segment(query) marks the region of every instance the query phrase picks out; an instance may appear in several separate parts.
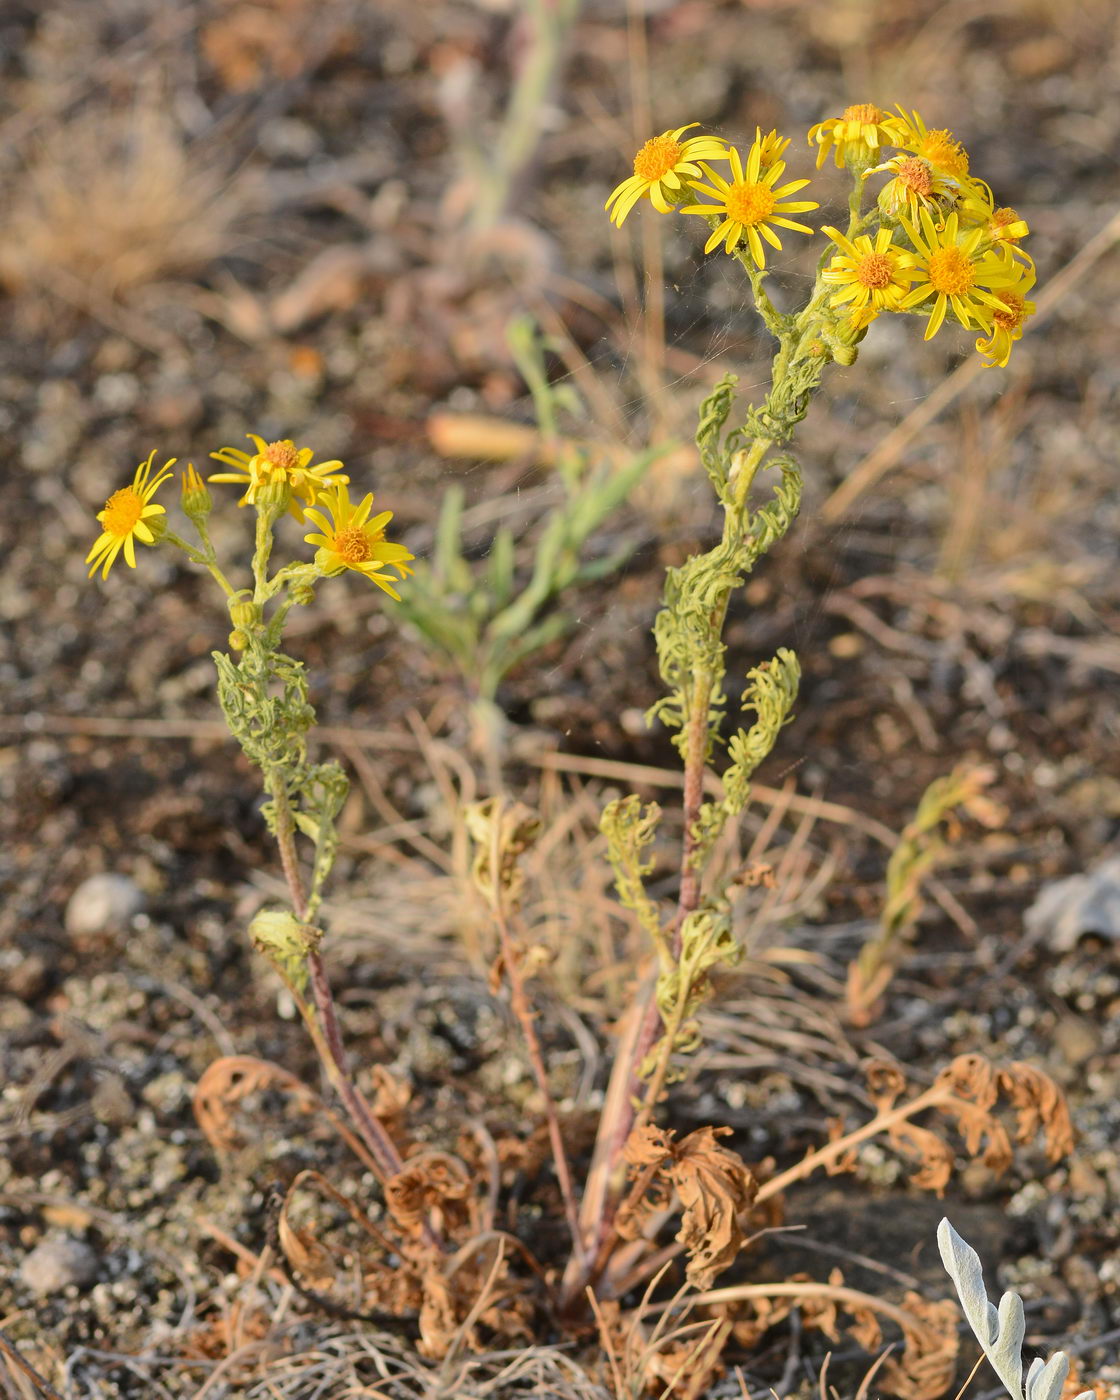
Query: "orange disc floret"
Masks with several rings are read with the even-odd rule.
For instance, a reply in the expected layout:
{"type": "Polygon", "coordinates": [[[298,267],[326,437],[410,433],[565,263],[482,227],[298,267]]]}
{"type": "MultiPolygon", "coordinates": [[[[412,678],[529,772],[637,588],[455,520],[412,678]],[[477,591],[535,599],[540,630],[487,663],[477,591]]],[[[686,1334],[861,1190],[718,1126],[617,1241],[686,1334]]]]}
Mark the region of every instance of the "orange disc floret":
{"type": "Polygon", "coordinates": [[[643,181],[652,182],[659,181],[674,168],[683,157],[684,147],[682,143],[674,139],[668,134],[649,139],[641,148],[633,160],[633,173],[643,181]]]}
{"type": "Polygon", "coordinates": [[[883,253],[871,252],[860,258],[854,269],[855,277],[861,286],[874,290],[880,290],[890,285],[894,266],[890,258],[883,253]]]}

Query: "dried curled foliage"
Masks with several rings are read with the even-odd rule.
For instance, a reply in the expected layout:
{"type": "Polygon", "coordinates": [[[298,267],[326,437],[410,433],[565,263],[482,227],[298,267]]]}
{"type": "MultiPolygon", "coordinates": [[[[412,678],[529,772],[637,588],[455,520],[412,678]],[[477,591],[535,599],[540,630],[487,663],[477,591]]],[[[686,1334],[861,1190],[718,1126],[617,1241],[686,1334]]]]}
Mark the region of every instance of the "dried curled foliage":
{"type": "Polygon", "coordinates": [[[842,1271],[833,1269],[825,1286],[805,1274],[795,1274],[786,1282],[803,1285],[805,1291],[784,1296],[750,1296],[748,1316],[736,1315],[731,1333],[738,1345],[753,1349],[767,1331],[797,1308],[804,1328],[820,1331],[834,1344],[844,1333],[867,1351],[878,1349],[884,1339],[876,1309],[882,1310],[902,1328],[904,1343],[902,1356],[889,1358],[877,1381],[884,1391],[905,1400],[935,1400],[944,1394],[954,1377],[958,1351],[958,1311],[951,1300],[929,1303],[916,1293],[908,1293],[899,1308],[845,1286],[842,1271]]]}
{"type": "Polygon", "coordinates": [[[716,1138],[730,1134],[730,1129],[703,1127],[674,1144],[672,1132],[646,1124],[633,1130],[623,1153],[627,1162],[635,1169],[634,1186],[620,1214],[619,1233],[632,1238],[640,1232],[641,1224],[654,1210],[664,1209],[674,1188],[682,1208],[682,1226],[676,1237],[689,1255],[686,1273],[689,1282],[699,1289],[709,1288],[714,1278],[734,1260],[744,1242],[739,1216],[753,1201],[759,1187],[755,1178],[736,1153],[719,1145],[716,1138]]]}
{"type": "Polygon", "coordinates": [[[215,1152],[229,1152],[238,1145],[238,1136],[234,1128],[235,1111],[242,1101],[252,1095],[271,1089],[279,1090],[291,1096],[301,1110],[311,1112],[323,1109],[319,1097],[296,1077],[278,1065],[252,1056],[231,1056],[218,1059],[208,1066],[196,1086],[193,1098],[193,1110],[201,1130],[215,1152]]]}
{"type": "MultiPolygon", "coordinates": [[[[453,1348],[482,1351],[498,1337],[507,1342],[532,1338],[533,1302],[523,1279],[512,1276],[506,1256],[506,1237],[491,1232],[480,1235],[468,1212],[462,1212],[462,1247],[448,1255],[421,1235],[429,1206],[438,1210],[439,1182],[446,1183],[450,1201],[461,1203],[471,1184],[461,1163],[443,1154],[430,1153],[416,1160],[417,1170],[402,1183],[400,1216],[377,1223],[315,1171],[304,1171],[294,1179],[285,1196],[277,1223],[277,1240],[300,1292],[331,1314],[356,1318],[407,1320],[418,1332],[417,1348],[426,1358],[441,1359],[453,1348]],[[298,1226],[292,1218],[298,1192],[311,1187],[321,1199],[341,1208],[360,1229],[356,1242],[326,1244],[326,1221],[305,1219],[298,1226]],[[392,1225],[399,1225],[407,1237],[400,1238],[392,1225]]],[[[301,1215],[314,1214],[313,1202],[302,1201],[301,1215]]]]}
{"type": "Polygon", "coordinates": [[[643,1369],[643,1380],[647,1390],[656,1395],[671,1395],[676,1400],[702,1400],[725,1372],[722,1354],[732,1329],[730,1318],[716,1319],[698,1336],[653,1348],[648,1352],[643,1369]]]}
{"type": "Polygon", "coordinates": [[[903,1324],[904,1350],[900,1358],[890,1357],[879,1374],[881,1385],[902,1400],[936,1400],[947,1392],[954,1380],[959,1350],[959,1311],[953,1299],[930,1302],[915,1293],[906,1293],[904,1301],[905,1310],[920,1322],[920,1326],[903,1324]]]}
{"type": "Polygon", "coordinates": [[[651,1328],[640,1310],[625,1312],[616,1300],[596,1301],[594,1308],[603,1354],[598,1368],[601,1382],[616,1396],[637,1396],[643,1392],[676,1400],[701,1400],[724,1373],[722,1354],[734,1326],[731,1317],[719,1317],[665,1332],[665,1317],[651,1328]]]}
{"type": "Polygon", "coordinates": [[[386,1206],[396,1224],[410,1237],[419,1238],[426,1222],[434,1220],[440,1233],[459,1224],[469,1215],[468,1201],[471,1194],[471,1180],[466,1167],[459,1159],[447,1153],[433,1151],[418,1154],[406,1162],[402,1170],[388,1181],[385,1188],[386,1206]]]}
{"type": "MultiPolygon", "coordinates": [[[[938,1074],[933,1086],[908,1106],[897,1104],[908,1088],[899,1066],[883,1061],[871,1061],[866,1068],[868,1087],[887,1139],[913,1165],[912,1183],[942,1194],[951,1174],[954,1157],[951,1147],[934,1131],[914,1124],[912,1117],[927,1108],[934,1108],[955,1122],[968,1154],[999,1174],[1008,1169],[1013,1157],[1013,1142],[1025,1146],[1042,1134],[1048,1159],[1053,1163],[1073,1150],[1073,1131],[1066,1102],[1059,1088],[1042,1070],[1018,1061],[999,1069],[978,1053],[959,1056],[938,1074]],[[997,1115],[1001,1107],[1010,1107],[1017,1116],[1013,1134],[997,1115]]],[[[836,1154],[828,1166],[832,1172],[853,1168],[855,1155],[850,1151],[836,1154]]],[[[830,1124],[830,1142],[844,1142],[843,1130],[830,1124]]]]}

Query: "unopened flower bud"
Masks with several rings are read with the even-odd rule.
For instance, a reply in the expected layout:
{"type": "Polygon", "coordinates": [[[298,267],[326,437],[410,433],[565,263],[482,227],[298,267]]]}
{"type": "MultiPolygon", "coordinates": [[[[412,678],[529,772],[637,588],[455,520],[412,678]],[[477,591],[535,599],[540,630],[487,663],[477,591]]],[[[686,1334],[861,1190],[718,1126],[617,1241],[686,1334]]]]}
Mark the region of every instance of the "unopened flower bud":
{"type": "Polygon", "coordinates": [[[240,629],[235,629],[229,635],[227,643],[231,651],[238,652],[243,651],[248,647],[250,639],[249,634],[240,629]]]}
{"type": "Polygon", "coordinates": [[[261,606],[251,600],[242,597],[231,601],[229,605],[230,618],[236,628],[245,629],[253,628],[260,623],[262,615],[261,606]]]}
{"type": "Polygon", "coordinates": [[[181,503],[185,514],[194,521],[204,520],[212,510],[213,501],[206,485],[193,464],[188,464],[181,477],[181,503]]]}

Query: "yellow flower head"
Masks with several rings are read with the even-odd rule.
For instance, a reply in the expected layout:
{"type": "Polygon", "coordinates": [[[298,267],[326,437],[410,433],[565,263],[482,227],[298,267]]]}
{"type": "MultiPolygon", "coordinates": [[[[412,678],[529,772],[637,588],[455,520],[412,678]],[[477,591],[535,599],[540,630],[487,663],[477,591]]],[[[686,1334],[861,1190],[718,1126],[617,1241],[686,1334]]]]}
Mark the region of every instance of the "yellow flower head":
{"type": "Polygon", "coordinates": [[[775,162],[780,159],[790,144],[790,138],[780,137],[774,128],[763,137],[760,127],[756,127],[756,142],[761,147],[760,166],[762,171],[769,169],[775,162]]]}
{"type": "Polygon", "coordinates": [[[946,129],[928,129],[922,117],[915,111],[909,115],[899,106],[900,117],[891,118],[891,143],[918,156],[943,175],[962,181],[969,175],[969,157],[961,143],[946,129]]]}
{"type": "Polygon", "coordinates": [[[213,459],[234,468],[234,472],[211,474],[207,480],[246,486],[245,493],[238,504],[264,504],[270,501],[282,500],[287,503],[290,514],[298,521],[303,521],[305,507],[313,503],[324,488],[349,482],[349,477],[341,471],[342,461],[334,460],[312,465],[313,449],[296,447],[290,439],[267,443],[257,434],[247,434],[257,449],[253,455],[237,448],[227,447],[210,454],[213,459]]]}
{"type": "Polygon", "coordinates": [[[700,193],[711,197],[717,202],[684,206],[680,212],[705,216],[722,213],[723,219],[705,244],[704,252],[709,252],[722,242],[728,254],[745,238],[755,264],[761,269],[766,265],[762,237],[779,251],[782,245],[771,224],[812,235],[812,228],[788,218],[788,214],[819,208],[815,201],[790,201],[785,197],[808,185],[806,178],[776,185],[786,167],[784,162],[775,159],[766,170],[762,170],[763,139],[759,138],[751,146],[745,167],[737,150],[729,150],[732,180],[727,181],[702,162],[702,168],[712,185],[690,180],[691,187],[700,193]]]}
{"type": "Polygon", "coordinates": [[[171,469],[176,459],[171,459],[152,476],[152,466],[155,454],[154,449],[145,463],[139,464],[131,484],[114,492],[96,517],[103,530],[84,561],[91,565],[87,576],[91,577],[101,565],[103,580],[122,549],[129,568],[136,565],[135,542],[138,538],[144,545],[154,545],[165,531],[166,523],[155,518],[165,514],[165,507],[153,502],[152,498],[161,485],[171,476],[171,469]]]}
{"type": "Polygon", "coordinates": [[[818,144],[816,165],[820,170],[832,148],[837,167],[866,164],[874,158],[881,146],[893,143],[893,117],[874,104],[864,103],[847,107],[839,118],[828,119],[811,127],[808,133],[808,144],[818,144]]]}
{"type": "Polygon", "coordinates": [[[878,206],[883,216],[896,220],[904,213],[913,223],[917,221],[921,209],[928,208],[938,213],[953,207],[958,195],[959,187],[956,181],[937,170],[927,161],[915,155],[900,154],[865,172],[864,178],[876,173],[891,172],[893,177],[881,189],[878,196],[878,206]]]}
{"type": "Polygon", "coordinates": [[[696,162],[701,159],[714,160],[727,158],[727,144],[719,137],[705,135],[682,139],[683,133],[699,123],[691,123],[674,130],[665,132],[647,141],[634,157],[632,175],[618,185],[607,200],[605,208],[609,210],[614,206],[609,219],[620,228],[628,214],[640,198],[647,195],[655,208],[662,213],[670,212],[673,196],[683,189],[684,178],[698,176],[701,172],[696,162]]]}
{"type": "Polygon", "coordinates": [[[1023,270],[1019,282],[1000,290],[999,299],[1002,304],[1001,309],[994,310],[989,338],[977,340],[975,349],[989,359],[989,367],[1005,367],[1009,359],[1013,342],[1021,338],[1025,321],[1036,311],[1035,302],[1026,299],[1025,293],[1029,291],[1035,280],[1033,270],[1023,270]]]}
{"type": "Polygon", "coordinates": [[[384,540],[384,527],[392,517],[392,512],[383,512],[369,519],[374,497],[370,492],[356,505],[350,502],[346,484],[339,484],[320,495],[317,505],[324,507],[329,516],[316,508],[306,510],[307,519],[319,528],[320,533],[311,533],[304,537],[307,543],[317,546],[315,565],[326,575],[334,575],[348,568],[361,573],[394,598],[400,600],[394,584],[397,580],[385,567],[395,569],[402,579],[412,572],[406,565],[414,557],[404,546],[384,540]]]}
{"type": "Polygon", "coordinates": [[[837,244],[840,252],[822,274],[822,280],[839,288],[828,304],[835,307],[851,302],[854,324],[864,326],[881,311],[898,311],[915,275],[906,264],[907,251],[892,243],[890,229],[879,229],[874,236],[861,235],[851,240],[835,228],[826,225],[822,231],[837,244]]]}
{"type": "Polygon", "coordinates": [[[1019,241],[1029,235],[1029,226],[1012,207],[996,207],[992,190],[982,181],[970,176],[963,184],[958,207],[963,225],[983,227],[987,243],[1005,248],[1026,266],[1033,268],[1033,258],[1023,249],[1018,247],[1019,241]]]}
{"type": "Polygon", "coordinates": [[[990,331],[996,312],[1007,311],[1000,298],[1001,291],[1019,280],[1022,272],[1007,256],[985,247],[983,230],[978,227],[961,231],[957,212],[949,214],[942,229],[936,228],[928,211],[923,210],[920,217],[921,229],[903,218],[900,223],[915,250],[905,258],[917,284],[901,301],[902,310],[917,306],[933,297],[934,301],[924,339],[930,339],[942,325],[950,308],[961,325],[990,331]]]}

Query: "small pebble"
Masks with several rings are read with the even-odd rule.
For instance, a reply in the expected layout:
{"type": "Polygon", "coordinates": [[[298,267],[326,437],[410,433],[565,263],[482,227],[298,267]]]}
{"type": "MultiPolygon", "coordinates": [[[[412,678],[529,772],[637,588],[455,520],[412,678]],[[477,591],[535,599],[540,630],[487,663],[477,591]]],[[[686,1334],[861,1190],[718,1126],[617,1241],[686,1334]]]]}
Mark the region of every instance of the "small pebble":
{"type": "Polygon", "coordinates": [[[104,873],[90,877],[81,883],[70,897],[65,914],[65,926],[71,934],[84,935],[125,929],[131,920],[144,909],[146,901],[143,893],[131,879],[120,874],[104,873]]]}
{"type": "Polygon", "coordinates": [[[56,1293],[69,1286],[87,1287],[97,1279],[99,1271],[98,1257],[90,1246],[70,1236],[57,1236],[43,1240],[20,1264],[20,1279],[32,1292],[43,1297],[56,1293]]]}

